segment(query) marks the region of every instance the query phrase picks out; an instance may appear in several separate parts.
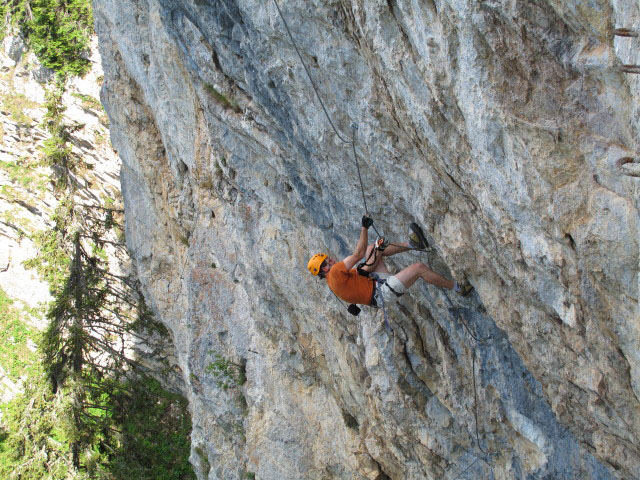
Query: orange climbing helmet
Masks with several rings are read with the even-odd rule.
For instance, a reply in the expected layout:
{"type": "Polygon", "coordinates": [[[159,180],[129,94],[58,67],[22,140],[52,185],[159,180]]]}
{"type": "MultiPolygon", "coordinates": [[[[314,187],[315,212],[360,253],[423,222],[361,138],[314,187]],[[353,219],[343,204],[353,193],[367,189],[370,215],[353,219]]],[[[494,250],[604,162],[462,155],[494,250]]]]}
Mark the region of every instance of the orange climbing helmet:
{"type": "Polygon", "coordinates": [[[320,268],[325,259],[329,256],[323,253],[319,253],[312,256],[308,263],[307,267],[310,273],[315,276],[320,272],[320,268]]]}

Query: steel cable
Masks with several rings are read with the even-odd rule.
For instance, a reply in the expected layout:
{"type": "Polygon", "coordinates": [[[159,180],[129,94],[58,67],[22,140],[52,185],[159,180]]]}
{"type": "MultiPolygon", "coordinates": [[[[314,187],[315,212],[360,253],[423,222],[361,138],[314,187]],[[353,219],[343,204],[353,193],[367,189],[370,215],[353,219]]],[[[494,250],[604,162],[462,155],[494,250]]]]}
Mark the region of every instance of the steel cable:
{"type": "MultiPolygon", "coordinates": [[[[370,216],[367,203],[364,189],[364,185],[359,164],[359,159],[356,148],[356,132],[358,128],[356,123],[351,123],[352,135],[352,140],[346,140],[338,130],[330,116],[319,92],[319,90],[306,64],[277,1],[273,0],[279,15],[285,27],[286,31],[297,54],[324,113],[324,114],[337,137],[344,143],[351,144],[359,182],[365,212],[366,216],[370,216]]],[[[374,224],[372,226],[378,237],[383,237],[374,224]]],[[[426,251],[426,249],[409,248],[409,250],[426,251]]],[[[390,245],[407,248],[403,245],[392,243],[390,245]]]]}
{"type": "Polygon", "coordinates": [[[289,27],[277,1],[278,0],[273,0],[275,5],[282,20],[289,37],[300,60],[319,101],[326,117],[335,133],[341,141],[348,144],[353,143],[344,138],[337,129],[328,113],[317,87],[304,60],[292,35],[289,27]]]}

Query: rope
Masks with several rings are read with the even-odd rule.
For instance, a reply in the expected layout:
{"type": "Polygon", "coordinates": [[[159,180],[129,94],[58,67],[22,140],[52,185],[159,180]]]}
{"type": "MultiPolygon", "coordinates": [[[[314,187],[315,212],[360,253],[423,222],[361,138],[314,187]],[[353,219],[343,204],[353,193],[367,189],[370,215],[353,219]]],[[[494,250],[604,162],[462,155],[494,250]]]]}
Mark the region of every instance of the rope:
{"type": "Polygon", "coordinates": [[[470,329],[468,325],[464,319],[463,320],[462,316],[458,316],[457,318],[462,324],[465,329],[470,336],[472,337],[476,344],[486,344],[490,338],[493,338],[491,336],[480,339],[478,338],[477,333],[474,334],[470,329]]]}
{"type": "MultiPolygon", "coordinates": [[[[282,21],[289,37],[300,60],[307,76],[322,108],[324,114],[337,137],[344,143],[351,145],[358,176],[366,216],[370,216],[366,200],[362,178],[359,163],[359,158],[356,149],[356,132],[358,127],[355,122],[351,124],[352,134],[351,140],[346,140],[336,127],[328,112],[317,87],[293,36],[286,20],[278,4],[277,0],[273,0],[282,21]]],[[[382,236],[373,224],[373,229],[380,238],[382,236]]]]}
{"type": "Polygon", "coordinates": [[[474,392],[474,412],[475,422],[476,438],[478,446],[481,452],[488,456],[488,453],[482,448],[479,437],[478,413],[477,412],[478,401],[477,400],[477,391],[475,374],[475,370],[476,346],[474,346],[472,353],[472,372],[474,392]]]}
{"type": "MultiPolygon", "coordinates": [[[[358,176],[366,215],[369,216],[369,213],[366,201],[360,169],[359,164],[359,160],[356,151],[356,135],[357,127],[354,122],[351,127],[352,127],[352,139],[351,143],[354,157],[357,169],[358,176]]],[[[374,225],[372,225],[378,236],[380,236],[374,225]]]]}
{"type": "Polygon", "coordinates": [[[472,337],[475,343],[472,352],[472,373],[474,393],[474,410],[475,428],[477,444],[480,451],[486,455],[489,454],[482,448],[479,437],[478,407],[476,377],[475,373],[476,351],[478,344],[483,344],[487,343],[487,339],[478,340],[477,334],[472,333],[467,323],[463,319],[459,314],[458,319],[460,320],[468,334],[472,337]]]}
{"type": "MultiPolygon", "coordinates": [[[[490,456],[488,452],[483,449],[480,442],[478,414],[478,400],[475,370],[476,356],[476,350],[478,345],[487,344],[492,337],[490,336],[483,338],[479,338],[477,332],[472,331],[468,324],[462,317],[462,315],[457,315],[457,319],[461,322],[465,330],[473,340],[475,344],[472,351],[472,373],[474,396],[474,409],[475,433],[477,444],[480,451],[486,456],[490,456]]],[[[452,311],[454,311],[455,307],[449,297],[445,292],[445,297],[450,306],[452,311]]]]}
{"type": "Polygon", "coordinates": [[[282,20],[289,37],[302,64],[312,86],[320,103],[326,117],[335,133],[341,141],[348,144],[352,142],[344,138],[338,131],[329,115],[315,83],[294,39],[284,16],[278,4],[277,0],[273,0],[275,5],[282,20]]]}
{"type": "MultiPolygon", "coordinates": [[[[346,140],[340,132],[339,132],[330,116],[319,92],[319,90],[306,64],[294,38],[287,22],[281,10],[277,0],[273,0],[279,15],[285,27],[286,31],[297,54],[324,113],[324,114],[337,137],[344,143],[351,145],[358,176],[359,183],[361,191],[364,208],[366,215],[370,216],[366,200],[363,181],[359,164],[359,159],[356,148],[356,132],[358,127],[355,122],[351,124],[352,134],[351,140],[346,140]]],[[[372,226],[378,237],[383,237],[374,224],[372,226]]],[[[390,245],[405,247],[403,245],[392,243],[390,245]]],[[[408,248],[414,250],[424,251],[425,249],[408,248]]]]}

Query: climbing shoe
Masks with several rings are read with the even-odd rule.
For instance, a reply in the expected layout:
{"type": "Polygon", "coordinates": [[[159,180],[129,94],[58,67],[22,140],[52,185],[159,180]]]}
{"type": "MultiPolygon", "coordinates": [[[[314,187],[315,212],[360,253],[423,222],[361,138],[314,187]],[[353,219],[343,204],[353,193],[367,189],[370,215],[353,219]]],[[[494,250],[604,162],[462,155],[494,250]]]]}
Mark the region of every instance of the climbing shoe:
{"type": "Polygon", "coordinates": [[[420,226],[415,223],[411,223],[409,227],[410,228],[409,237],[409,244],[412,248],[416,249],[421,250],[428,248],[428,242],[420,226]]]}
{"type": "Polygon", "coordinates": [[[473,287],[470,283],[465,280],[459,283],[457,282],[454,283],[454,291],[464,297],[466,297],[473,291],[473,287]]]}

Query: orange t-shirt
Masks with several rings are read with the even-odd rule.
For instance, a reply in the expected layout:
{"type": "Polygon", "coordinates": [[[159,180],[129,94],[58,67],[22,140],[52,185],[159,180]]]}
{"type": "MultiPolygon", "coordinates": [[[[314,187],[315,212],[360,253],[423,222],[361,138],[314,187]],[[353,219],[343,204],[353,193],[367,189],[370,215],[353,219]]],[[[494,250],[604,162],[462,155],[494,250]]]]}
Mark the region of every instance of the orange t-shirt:
{"type": "Polygon", "coordinates": [[[373,294],[374,283],[372,279],[358,274],[355,268],[347,271],[344,262],[339,262],[333,266],[326,276],[326,282],[330,289],[340,298],[350,303],[369,305],[373,294]]]}

